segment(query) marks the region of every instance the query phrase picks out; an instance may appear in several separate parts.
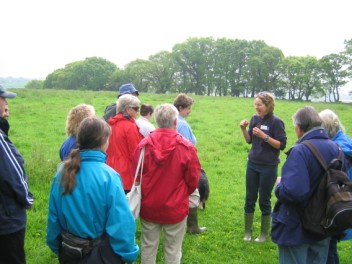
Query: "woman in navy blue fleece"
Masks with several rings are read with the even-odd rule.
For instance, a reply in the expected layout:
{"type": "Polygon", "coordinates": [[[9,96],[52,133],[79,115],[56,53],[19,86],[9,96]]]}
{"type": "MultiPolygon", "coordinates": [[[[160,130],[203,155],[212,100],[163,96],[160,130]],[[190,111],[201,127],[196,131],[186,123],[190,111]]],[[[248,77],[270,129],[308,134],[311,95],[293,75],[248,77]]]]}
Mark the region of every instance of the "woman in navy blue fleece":
{"type": "Polygon", "coordinates": [[[268,238],[271,219],[271,193],[277,178],[277,174],[280,150],[284,149],[286,145],[286,138],[285,127],[283,121],[273,114],[275,102],[273,95],[267,92],[261,92],[256,95],[254,104],[256,113],[249,122],[243,119],[240,124],[244,139],[248,144],[252,144],[248,157],[246,176],[246,194],[244,210],[245,230],[244,241],[248,242],[251,241],[253,220],[255,205],[259,195],[259,204],[261,212],[261,232],[258,238],[255,239],[255,242],[264,242],[268,238]]]}

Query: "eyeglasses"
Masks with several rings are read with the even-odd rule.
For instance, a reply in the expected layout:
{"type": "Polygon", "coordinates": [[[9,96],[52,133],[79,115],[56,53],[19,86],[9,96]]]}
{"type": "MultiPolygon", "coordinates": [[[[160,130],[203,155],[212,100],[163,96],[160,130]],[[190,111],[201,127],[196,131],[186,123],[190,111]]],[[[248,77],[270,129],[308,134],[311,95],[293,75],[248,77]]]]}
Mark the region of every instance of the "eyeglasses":
{"type": "Polygon", "coordinates": [[[139,111],[139,107],[137,106],[135,107],[129,107],[131,108],[137,112],[139,111]]]}
{"type": "Polygon", "coordinates": [[[268,93],[266,92],[260,92],[259,91],[258,96],[264,97],[268,96],[268,93]]]}

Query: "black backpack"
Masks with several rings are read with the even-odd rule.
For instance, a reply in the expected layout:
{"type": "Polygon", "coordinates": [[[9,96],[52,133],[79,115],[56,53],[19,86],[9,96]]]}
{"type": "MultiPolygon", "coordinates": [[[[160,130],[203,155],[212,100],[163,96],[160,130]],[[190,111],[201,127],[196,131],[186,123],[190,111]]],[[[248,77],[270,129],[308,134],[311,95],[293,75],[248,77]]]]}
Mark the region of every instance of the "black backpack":
{"type": "Polygon", "coordinates": [[[322,155],[316,146],[312,143],[308,141],[302,142],[308,147],[324,169],[325,173],[320,182],[317,188],[311,197],[301,216],[301,219],[304,229],[322,238],[333,236],[336,237],[342,237],[345,230],[352,227],[352,183],[349,179],[348,175],[342,170],[342,164],[343,154],[341,149],[339,146],[339,154],[338,158],[331,160],[328,166],[322,155]]]}

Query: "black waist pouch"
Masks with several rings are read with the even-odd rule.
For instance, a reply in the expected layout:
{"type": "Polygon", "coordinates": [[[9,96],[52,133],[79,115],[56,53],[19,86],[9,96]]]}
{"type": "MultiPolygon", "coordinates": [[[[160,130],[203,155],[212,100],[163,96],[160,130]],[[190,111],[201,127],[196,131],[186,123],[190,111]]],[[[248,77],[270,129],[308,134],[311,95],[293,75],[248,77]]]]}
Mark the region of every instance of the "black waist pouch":
{"type": "Polygon", "coordinates": [[[100,242],[100,238],[96,239],[86,239],[75,236],[65,231],[62,231],[61,234],[62,241],[61,244],[61,253],[71,260],[80,260],[90,253],[94,246],[98,244],[100,242]]]}

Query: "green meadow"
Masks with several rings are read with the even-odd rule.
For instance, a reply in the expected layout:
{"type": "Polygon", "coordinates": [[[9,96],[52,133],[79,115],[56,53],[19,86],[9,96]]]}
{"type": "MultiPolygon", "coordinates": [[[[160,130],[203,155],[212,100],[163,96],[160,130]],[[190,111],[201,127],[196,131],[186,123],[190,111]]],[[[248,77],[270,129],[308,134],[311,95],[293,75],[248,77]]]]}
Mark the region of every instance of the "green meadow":
{"type": "MultiPolygon", "coordinates": [[[[208,228],[207,232],[194,236],[186,234],[183,245],[183,264],[210,263],[261,263],[270,264],[278,262],[277,246],[269,240],[263,244],[243,243],[243,209],[245,190],[245,174],[247,154],[250,148],[245,142],[240,131],[239,124],[242,119],[250,119],[254,112],[254,98],[211,97],[198,96],[192,96],[195,100],[191,114],[187,120],[191,126],[197,138],[197,149],[201,163],[208,176],[210,184],[210,197],[207,203],[206,210],[199,212],[199,224],[208,228]]],[[[56,257],[45,244],[48,196],[51,182],[59,162],[59,149],[66,137],[65,130],[65,125],[67,114],[72,107],[80,103],[90,104],[94,106],[98,115],[102,116],[105,106],[116,100],[116,92],[73,91],[59,90],[38,90],[16,89],[17,97],[9,100],[10,114],[10,137],[25,159],[26,171],[29,177],[30,188],[36,197],[35,204],[32,209],[28,211],[28,217],[26,237],[26,248],[27,264],[59,263],[56,257]]],[[[288,139],[286,151],[294,144],[297,139],[293,127],[291,118],[297,109],[308,104],[312,105],[319,111],[329,108],[336,112],[342,121],[349,135],[352,136],[351,105],[345,104],[294,102],[283,100],[277,100],[274,113],[285,122],[288,139]]],[[[142,102],[151,104],[155,106],[162,103],[173,103],[176,94],[159,95],[151,94],[141,94],[140,98],[142,102]]],[[[351,256],[351,241],[338,243],[341,263],[348,263],[351,256]]],[[[259,235],[260,211],[257,206],[253,236],[259,235]]],[[[159,248],[157,263],[164,263],[161,244],[159,248]]],[[[140,230],[139,221],[137,221],[137,230],[136,239],[139,244],[140,230]]],[[[285,160],[285,155],[282,151],[280,169],[285,160]]],[[[273,195],[273,205],[276,199],[273,195]]]]}

